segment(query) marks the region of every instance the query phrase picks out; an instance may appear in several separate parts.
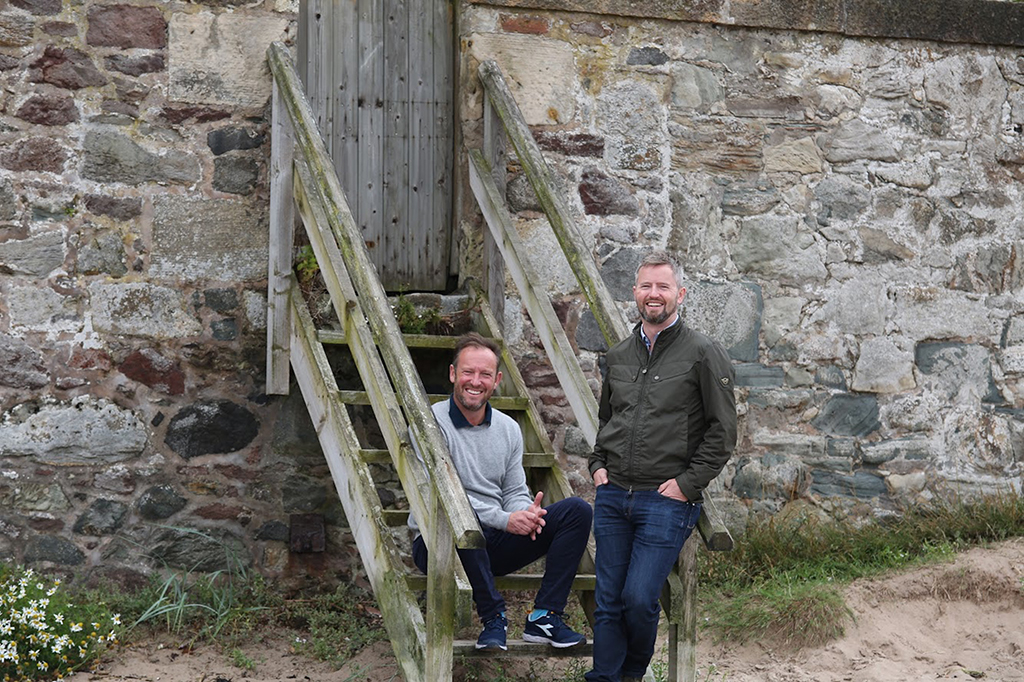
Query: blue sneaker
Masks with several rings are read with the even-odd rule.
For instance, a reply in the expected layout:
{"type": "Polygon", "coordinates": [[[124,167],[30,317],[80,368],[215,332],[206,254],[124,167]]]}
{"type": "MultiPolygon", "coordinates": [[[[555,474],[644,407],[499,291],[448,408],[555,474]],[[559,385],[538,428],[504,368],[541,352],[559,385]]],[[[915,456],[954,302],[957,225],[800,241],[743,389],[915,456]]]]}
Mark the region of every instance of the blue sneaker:
{"type": "Polygon", "coordinates": [[[527,619],[523,636],[523,641],[535,643],[546,643],[556,648],[567,648],[586,642],[586,637],[582,634],[576,632],[563,623],[561,614],[549,610],[546,615],[534,620],[527,619]]]}
{"type": "Polygon", "coordinates": [[[484,628],[479,637],[475,645],[477,650],[490,650],[499,649],[503,651],[507,651],[507,646],[506,642],[507,634],[507,620],[502,612],[484,623],[484,628]]]}

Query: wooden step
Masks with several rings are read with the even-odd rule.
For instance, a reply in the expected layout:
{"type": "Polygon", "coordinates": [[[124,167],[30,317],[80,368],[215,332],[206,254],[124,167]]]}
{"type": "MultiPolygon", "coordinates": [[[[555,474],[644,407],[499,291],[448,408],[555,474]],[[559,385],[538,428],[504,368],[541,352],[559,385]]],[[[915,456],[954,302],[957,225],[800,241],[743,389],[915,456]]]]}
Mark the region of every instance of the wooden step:
{"type": "MultiPolygon", "coordinates": [[[[536,590],[539,586],[543,576],[539,574],[511,574],[509,575],[495,577],[495,584],[498,589],[518,591],[536,590]]],[[[576,591],[594,591],[597,578],[592,574],[578,574],[574,579],[572,589],[576,591]]],[[[426,589],[426,576],[418,573],[411,573],[405,577],[410,589],[421,591],[426,589]]]]}
{"type": "MultiPolygon", "coordinates": [[[[403,342],[408,348],[435,349],[453,349],[460,337],[454,336],[419,334],[402,334],[403,342]]],[[[338,345],[348,345],[348,340],[344,331],[321,329],[316,331],[318,340],[323,344],[338,345]]]]}
{"type": "MultiPolygon", "coordinates": [[[[523,458],[523,466],[528,469],[533,468],[549,468],[556,465],[555,455],[552,453],[534,452],[536,453],[524,453],[523,458]]],[[[364,462],[376,464],[391,464],[391,459],[390,454],[387,450],[381,449],[361,449],[360,455],[364,462]]]]}
{"type": "Polygon", "coordinates": [[[559,649],[547,644],[530,643],[519,640],[508,639],[508,651],[482,650],[477,650],[475,646],[475,640],[454,640],[454,653],[456,657],[493,657],[528,656],[541,658],[546,657],[591,657],[593,653],[593,646],[590,642],[563,649],[559,649]]]}
{"type": "MultiPolygon", "coordinates": [[[[518,396],[505,396],[493,395],[489,401],[493,407],[506,412],[527,410],[530,403],[529,398],[518,396]]],[[[371,405],[368,394],[364,391],[353,391],[343,390],[338,392],[339,400],[345,404],[358,405],[371,405]]],[[[449,394],[428,394],[428,398],[431,403],[440,402],[449,398],[449,394]]]]}

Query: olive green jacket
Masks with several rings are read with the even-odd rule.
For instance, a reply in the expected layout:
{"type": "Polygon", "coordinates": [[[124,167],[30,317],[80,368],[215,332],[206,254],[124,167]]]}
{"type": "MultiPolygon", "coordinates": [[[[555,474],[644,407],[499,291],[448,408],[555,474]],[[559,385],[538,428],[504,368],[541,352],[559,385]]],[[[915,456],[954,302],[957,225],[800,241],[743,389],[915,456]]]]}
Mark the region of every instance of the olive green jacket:
{"type": "Polygon", "coordinates": [[[702,491],[720,473],[734,450],[737,434],[733,367],[726,351],[719,342],[685,326],[681,320],[657,335],[653,352],[649,354],[637,324],[630,336],[614,346],[606,355],[607,371],[603,384],[599,410],[599,430],[589,465],[591,474],[599,468],[607,469],[609,482],[625,489],[654,490],[673,477],[688,500],[696,502],[702,500],[702,491]]]}

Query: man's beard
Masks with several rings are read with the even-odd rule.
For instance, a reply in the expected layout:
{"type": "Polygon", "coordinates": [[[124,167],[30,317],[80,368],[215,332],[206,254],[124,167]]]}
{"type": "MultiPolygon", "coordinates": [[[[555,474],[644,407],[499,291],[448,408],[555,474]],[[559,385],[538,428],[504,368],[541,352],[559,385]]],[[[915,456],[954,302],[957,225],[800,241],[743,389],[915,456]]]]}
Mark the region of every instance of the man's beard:
{"type": "Polygon", "coordinates": [[[669,319],[669,318],[674,311],[669,310],[668,306],[664,306],[656,313],[648,312],[646,305],[642,306],[638,306],[640,315],[643,320],[653,325],[657,325],[662,323],[669,319]]]}

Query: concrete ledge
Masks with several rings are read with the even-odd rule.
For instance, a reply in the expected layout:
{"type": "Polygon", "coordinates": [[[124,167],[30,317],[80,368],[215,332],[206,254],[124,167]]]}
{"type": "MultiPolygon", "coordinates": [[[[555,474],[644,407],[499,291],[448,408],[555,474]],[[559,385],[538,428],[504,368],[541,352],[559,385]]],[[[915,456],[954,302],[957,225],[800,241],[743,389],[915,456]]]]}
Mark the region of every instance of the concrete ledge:
{"type": "Polygon", "coordinates": [[[1024,45],[1024,4],[993,0],[948,0],[925,2],[918,0],[498,0],[468,0],[472,3],[522,9],[579,12],[591,14],[700,22],[758,28],[831,32],[849,36],[917,39],[943,42],[1019,46],[1024,45]]]}

